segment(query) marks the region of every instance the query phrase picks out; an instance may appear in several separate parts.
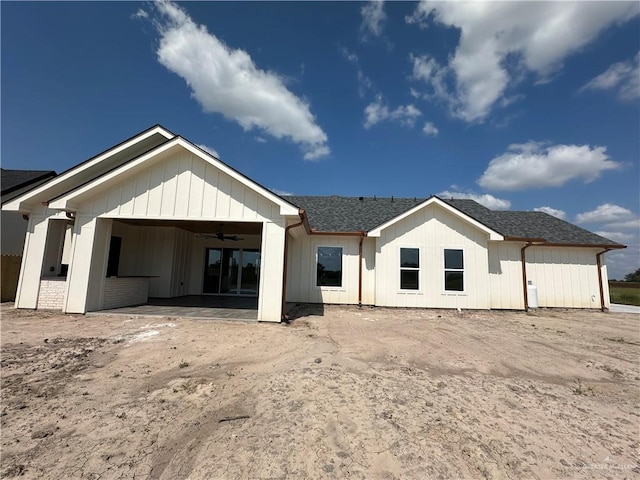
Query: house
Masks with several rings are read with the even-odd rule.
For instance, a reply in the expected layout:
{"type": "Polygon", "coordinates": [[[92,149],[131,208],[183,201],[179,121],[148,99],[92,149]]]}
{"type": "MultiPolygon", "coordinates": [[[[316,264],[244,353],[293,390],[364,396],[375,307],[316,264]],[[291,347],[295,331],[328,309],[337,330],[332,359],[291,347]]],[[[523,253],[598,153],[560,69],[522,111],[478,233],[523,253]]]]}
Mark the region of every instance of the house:
{"type": "MultiPolygon", "coordinates": [[[[23,251],[25,236],[27,229],[27,222],[19,212],[2,211],[0,228],[1,236],[0,247],[2,258],[2,286],[1,301],[14,301],[16,292],[21,256],[23,251]]],[[[6,169],[1,169],[0,183],[2,204],[43,183],[57,174],[53,171],[13,170],[6,169]]]]}
{"type": "Polygon", "coordinates": [[[323,197],[279,196],[183,138],[157,125],[70,169],[4,205],[2,210],[18,212],[29,218],[16,306],[20,308],[54,308],[74,314],[146,303],[150,297],[167,299],[198,295],[255,299],[256,320],[281,321],[287,301],[403,307],[481,309],[528,309],[531,286],[537,287],[537,303],[543,307],[608,308],[607,270],[602,260],[603,253],[624,246],[541,212],[494,212],[470,200],[430,198],[323,197]]]}

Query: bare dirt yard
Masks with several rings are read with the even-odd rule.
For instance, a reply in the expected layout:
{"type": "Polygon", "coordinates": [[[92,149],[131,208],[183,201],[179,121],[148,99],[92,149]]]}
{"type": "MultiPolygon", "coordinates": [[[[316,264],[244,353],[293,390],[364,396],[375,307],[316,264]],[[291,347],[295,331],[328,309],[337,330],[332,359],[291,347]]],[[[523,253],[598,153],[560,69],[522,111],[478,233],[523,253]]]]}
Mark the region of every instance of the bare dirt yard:
{"type": "Polygon", "coordinates": [[[534,478],[640,478],[640,320],[637,315],[578,311],[490,312],[385,309],[381,308],[298,307],[295,320],[288,325],[168,318],[145,318],[60,315],[52,312],[17,311],[4,303],[1,321],[1,475],[5,478],[96,479],[133,478],[193,479],[342,478],[367,479],[534,478]]]}

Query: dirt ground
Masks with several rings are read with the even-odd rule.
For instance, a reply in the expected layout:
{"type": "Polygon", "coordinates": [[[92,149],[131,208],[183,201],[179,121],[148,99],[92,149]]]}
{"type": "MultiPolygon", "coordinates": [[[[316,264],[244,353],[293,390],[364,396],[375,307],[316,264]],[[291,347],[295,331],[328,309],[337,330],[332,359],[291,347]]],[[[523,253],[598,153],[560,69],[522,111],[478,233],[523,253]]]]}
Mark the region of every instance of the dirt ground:
{"type": "Polygon", "coordinates": [[[281,479],[314,478],[393,479],[508,478],[640,478],[640,320],[637,315],[578,311],[488,312],[325,307],[298,307],[293,323],[285,325],[181,319],[81,316],[17,310],[3,303],[1,323],[1,473],[3,478],[281,479]]]}

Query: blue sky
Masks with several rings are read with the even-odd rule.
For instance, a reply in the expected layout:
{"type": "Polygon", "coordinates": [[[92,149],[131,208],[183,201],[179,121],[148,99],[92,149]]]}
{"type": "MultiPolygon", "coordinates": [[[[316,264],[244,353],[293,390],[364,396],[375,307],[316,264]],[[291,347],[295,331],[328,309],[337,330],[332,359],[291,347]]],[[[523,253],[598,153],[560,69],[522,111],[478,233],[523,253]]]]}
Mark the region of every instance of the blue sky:
{"type": "Polygon", "coordinates": [[[640,5],[636,2],[516,2],[419,2],[196,2],[192,3],[74,2],[23,3],[1,2],[2,83],[1,146],[3,168],[64,170],[157,123],[218,154],[221,159],[263,185],[283,194],[426,197],[430,194],[474,198],[491,208],[546,211],[627,245],[627,251],[606,254],[611,277],[619,277],[640,266],[640,55],[640,5]]]}

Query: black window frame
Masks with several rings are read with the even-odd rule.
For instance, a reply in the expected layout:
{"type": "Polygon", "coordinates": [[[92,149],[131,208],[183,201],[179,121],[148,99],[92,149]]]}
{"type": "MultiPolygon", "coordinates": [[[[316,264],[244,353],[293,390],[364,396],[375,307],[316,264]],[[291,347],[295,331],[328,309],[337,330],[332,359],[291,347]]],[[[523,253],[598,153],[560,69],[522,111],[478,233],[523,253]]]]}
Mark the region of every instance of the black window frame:
{"type": "Polygon", "coordinates": [[[465,278],[465,272],[464,249],[460,248],[445,248],[443,251],[444,273],[443,279],[444,281],[444,292],[452,292],[463,293],[466,291],[465,278]],[[447,255],[447,252],[460,252],[460,258],[458,259],[447,255]]]}
{"type": "Polygon", "coordinates": [[[419,291],[421,286],[420,283],[421,259],[420,261],[421,253],[419,247],[399,247],[400,267],[400,276],[399,280],[400,284],[400,290],[405,291],[419,291]],[[417,252],[417,264],[414,262],[409,262],[403,259],[403,251],[409,251],[411,250],[417,252]],[[411,283],[405,283],[405,280],[416,280],[411,283]]]}
{"type": "Polygon", "coordinates": [[[343,259],[344,255],[344,247],[332,245],[318,245],[316,248],[316,271],[315,286],[319,288],[342,288],[344,283],[344,263],[343,259]],[[335,252],[327,255],[333,256],[334,255],[339,256],[340,267],[338,271],[331,270],[327,270],[324,263],[321,262],[321,258],[325,256],[325,254],[321,254],[321,250],[327,251],[332,250],[335,252]],[[334,274],[333,272],[339,272],[339,275],[334,274]],[[339,254],[337,254],[336,250],[339,250],[339,254]]]}

